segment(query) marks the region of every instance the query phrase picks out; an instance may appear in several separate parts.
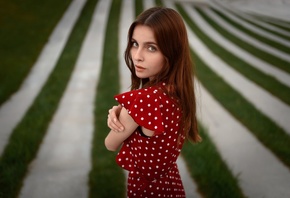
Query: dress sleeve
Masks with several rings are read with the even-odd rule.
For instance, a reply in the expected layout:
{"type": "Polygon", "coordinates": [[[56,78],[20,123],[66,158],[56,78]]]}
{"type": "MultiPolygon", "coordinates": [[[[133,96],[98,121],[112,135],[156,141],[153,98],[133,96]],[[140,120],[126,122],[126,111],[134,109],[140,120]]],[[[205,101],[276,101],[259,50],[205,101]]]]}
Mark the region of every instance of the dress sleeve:
{"type": "Polygon", "coordinates": [[[164,130],[164,122],[162,116],[162,109],[161,98],[160,98],[158,93],[157,92],[141,91],[130,91],[132,92],[127,92],[122,94],[116,95],[115,98],[118,102],[120,104],[127,110],[129,114],[134,120],[137,124],[155,132],[155,135],[161,134],[164,130]]]}

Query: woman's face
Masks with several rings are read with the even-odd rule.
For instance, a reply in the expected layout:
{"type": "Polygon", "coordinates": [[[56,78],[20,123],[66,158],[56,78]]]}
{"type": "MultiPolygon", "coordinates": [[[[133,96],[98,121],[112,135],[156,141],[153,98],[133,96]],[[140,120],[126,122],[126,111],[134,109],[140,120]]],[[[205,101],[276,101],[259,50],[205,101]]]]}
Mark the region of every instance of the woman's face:
{"type": "Polygon", "coordinates": [[[152,30],[150,27],[143,25],[137,25],[134,29],[131,41],[132,43],[131,51],[131,56],[134,64],[135,70],[137,77],[142,78],[148,78],[151,80],[160,72],[165,63],[165,60],[163,55],[159,49],[152,30]]]}

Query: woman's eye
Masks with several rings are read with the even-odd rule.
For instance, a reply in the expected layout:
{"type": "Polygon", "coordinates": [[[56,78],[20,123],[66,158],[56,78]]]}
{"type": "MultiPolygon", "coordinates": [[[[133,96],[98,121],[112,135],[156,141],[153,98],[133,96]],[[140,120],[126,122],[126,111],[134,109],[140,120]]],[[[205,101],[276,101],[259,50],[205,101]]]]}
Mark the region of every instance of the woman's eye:
{"type": "Polygon", "coordinates": [[[148,49],[149,51],[154,52],[157,50],[156,47],[152,46],[149,46],[148,49]]]}
{"type": "Polygon", "coordinates": [[[138,43],[134,41],[132,41],[132,46],[134,47],[138,47],[138,43]]]}

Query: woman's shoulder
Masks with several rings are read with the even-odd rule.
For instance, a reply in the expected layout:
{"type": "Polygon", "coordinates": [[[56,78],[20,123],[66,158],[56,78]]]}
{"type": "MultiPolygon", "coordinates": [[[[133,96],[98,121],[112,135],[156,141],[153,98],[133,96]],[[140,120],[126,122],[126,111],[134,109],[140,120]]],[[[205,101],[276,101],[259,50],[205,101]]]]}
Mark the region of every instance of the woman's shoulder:
{"type": "Polygon", "coordinates": [[[142,103],[147,104],[150,102],[156,102],[160,104],[165,103],[176,103],[176,101],[166,93],[166,84],[164,83],[158,83],[160,84],[150,86],[143,88],[130,91],[119,94],[115,96],[115,99],[121,104],[126,106],[136,102],[137,101],[142,103]]]}

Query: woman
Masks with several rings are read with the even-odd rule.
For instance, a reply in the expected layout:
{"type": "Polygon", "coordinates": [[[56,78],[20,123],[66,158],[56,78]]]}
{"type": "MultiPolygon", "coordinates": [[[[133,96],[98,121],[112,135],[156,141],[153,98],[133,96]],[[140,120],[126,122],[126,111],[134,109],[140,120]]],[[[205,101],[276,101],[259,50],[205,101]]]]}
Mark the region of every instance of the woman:
{"type": "Polygon", "coordinates": [[[176,162],[186,138],[194,142],[199,142],[201,139],[198,133],[196,117],[196,105],[193,81],[193,68],[185,25],[180,15],[174,9],[155,7],[145,11],[139,15],[129,28],[128,37],[128,42],[125,54],[125,60],[127,65],[131,72],[132,85],[130,92],[123,93],[114,97],[121,104],[112,108],[109,112],[108,121],[108,125],[111,130],[105,140],[105,144],[108,150],[115,151],[122,146],[116,158],[117,163],[123,168],[129,171],[127,191],[128,197],[186,197],[176,162]]]}

